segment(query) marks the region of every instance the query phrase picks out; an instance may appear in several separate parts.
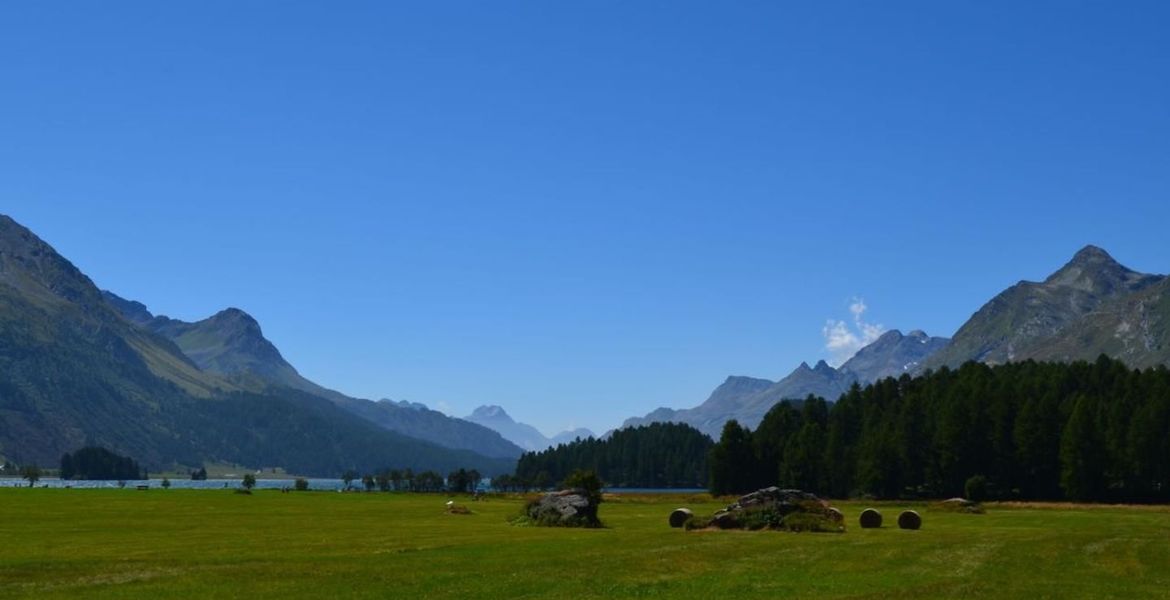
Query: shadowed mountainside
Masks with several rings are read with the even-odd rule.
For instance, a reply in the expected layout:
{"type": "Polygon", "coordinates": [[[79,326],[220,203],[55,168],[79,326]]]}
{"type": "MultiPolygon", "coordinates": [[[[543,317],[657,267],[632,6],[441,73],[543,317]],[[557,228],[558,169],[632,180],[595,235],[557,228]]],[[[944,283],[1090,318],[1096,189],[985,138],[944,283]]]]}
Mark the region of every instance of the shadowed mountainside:
{"type": "Polygon", "coordinates": [[[370,470],[387,466],[442,469],[473,466],[485,472],[507,472],[513,462],[447,448],[383,429],[317,396],[288,388],[249,389],[241,380],[204,370],[172,340],[122,317],[90,279],[46,243],[7,216],[0,216],[0,376],[0,454],[13,461],[54,465],[62,454],[87,445],[100,445],[134,458],[150,469],[197,466],[206,462],[228,462],[254,467],[280,466],[306,474],[335,475],[346,467],[370,470]]]}
{"type": "Polygon", "coordinates": [[[356,399],[319,385],[302,376],[264,335],[258,322],[244,311],[234,308],[224,310],[206,319],[192,323],[154,315],[141,303],[127,300],[107,291],[104,298],[128,320],[171,341],[202,370],[218,375],[242,389],[254,391],[285,387],[328,399],[344,409],[386,429],[451,448],[470,450],[490,457],[517,458],[522,449],[490,429],[428,409],[400,405],[394,402],[356,399]]]}

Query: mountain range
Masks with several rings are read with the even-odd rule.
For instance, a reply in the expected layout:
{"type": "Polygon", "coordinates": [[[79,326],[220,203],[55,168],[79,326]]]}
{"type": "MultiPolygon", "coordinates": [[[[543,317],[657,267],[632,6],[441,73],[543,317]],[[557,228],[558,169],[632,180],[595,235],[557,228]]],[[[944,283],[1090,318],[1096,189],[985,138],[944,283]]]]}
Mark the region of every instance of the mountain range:
{"type": "Polygon", "coordinates": [[[126,319],[171,341],[204,372],[215,374],[244,389],[255,391],[284,387],[302,391],[331,401],[343,408],[384,428],[450,448],[465,449],[495,458],[517,458],[522,450],[492,430],[464,420],[453,418],[419,404],[357,399],[323,387],[301,376],[272,343],[264,337],[258,322],[241,309],[229,308],[201,321],[190,323],[152,314],[142,303],[123,299],[108,291],[103,295],[126,319]]]}
{"type": "Polygon", "coordinates": [[[527,424],[516,422],[502,407],[494,405],[485,405],[477,408],[468,416],[464,420],[484,426],[497,432],[506,439],[527,451],[540,451],[552,446],[570,442],[578,438],[586,439],[595,435],[592,431],[585,428],[579,428],[559,433],[551,437],[547,437],[534,427],[527,424]]]}
{"type": "Polygon", "coordinates": [[[986,303],[949,339],[914,331],[904,335],[895,330],[885,333],[836,369],[821,361],[811,368],[804,362],[779,382],[740,376],[729,377],[700,405],[687,409],[660,408],[644,416],[625,420],[623,427],[656,422],[680,422],[689,424],[716,438],[724,423],[733,419],[754,429],[772,406],[785,399],[798,402],[811,394],[833,401],[855,383],[861,385],[904,374],[916,375],[935,368],[956,367],[970,360],[992,364],[1024,360],[1068,362],[1094,359],[1103,353],[1138,368],[1170,364],[1170,277],[1135,272],[1118,263],[1103,249],[1089,245],[1077,252],[1068,263],[1041,282],[1020,281],[986,303]]]}
{"type": "Polygon", "coordinates": [[[947,338],[931,337],[918,330],[905,335],[894,329],[885,333],[872,343],[860,350],[839,368],[833,368],[822,360],[812,367],[803,362],[788,375],[778,381],[741,376],[729,376],[702,404],[690,409],[659,408],[643,417],[627,419],[622,426],[627,427],[657,422],[679,422],[688,424],[713,437],[718,437],[724,423],[732,418],[754,429],[771,407],[785,399],[799,401],[811,395],[835,400],[855,383],[863,385],[884,378],[914,372],[924,360],[949,344],[947,338]]]}
{"type": "MultiPolygon", "coordinates": [[[[98,444],[134,458],[149,469],[195,467],[212,462],[285,469],[311,475],[335,475],[348,467],[365,471],[392,466],[440,470],[471,466],[485,473],[508,473],[521,453],[592,435],[587,429],[549,436],[512,418],[499,406],[483,406],[459,420],[417,403],[361,400],[322,386],[302,376],[264,335],[259,322],[241,309],[230,308],[193,323],[153,314],[144,304],[102,290],[44,241],[10,218],[0,214],[0,458],[50,465],[63,453],[98,444]]],[[[686,409],[660,408],[647,415],[626,420],[623,426],[669,421],[687,423],[714,437],[729,418],[753,428],[776,403],[816,395],[833,401],[854,385],[977,361],[991,364],[1023,360],[1058,361],[1091,360],[1104,353],[1137,368],[1170,364],[1170,278],[1128,270],[1100,248],[1087,246],[1042,282],[1021,281],[995,296],[972,315],[951,339],[889,330],[836,369],[824,362],[803,363],[779,381],[741,376],[727,377],[702,404],[686,409]]]]}
{"type": "Polygon", "coordinates": [[[432,411],[413,410],[394,403],[357,400],[324,388],[301,377],[262,334],[259,325],[243,311],[231,308],[194,324],[151,315],[144,305],[103,292],[72,264],[41,239],[9,217],[0,215],[0,396],[0,453],[6,460],[52,465],[64,453],[86,445],[101,445],[134,458],[150,469],[194,467],[214,461],[256,467],[279,467],[310,475],[335,475],[348,467],[367,471],[391,466],[441,470],[472,466],[486,473],[509,472],[521,450],[491,430],[432,411]]]}

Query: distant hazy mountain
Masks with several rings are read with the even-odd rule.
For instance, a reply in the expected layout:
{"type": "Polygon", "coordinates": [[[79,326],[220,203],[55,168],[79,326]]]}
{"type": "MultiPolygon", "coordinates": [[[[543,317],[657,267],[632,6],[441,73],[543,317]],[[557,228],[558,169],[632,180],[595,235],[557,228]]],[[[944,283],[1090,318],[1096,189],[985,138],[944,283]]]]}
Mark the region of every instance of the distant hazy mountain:
{"type": "Polygon", "coordinates": [[[125,318],[171,341],[202,370],[218,375],[244,389],[258,391],[273,387],[286,387],[329,399],[347,410],[389,430],[451,448],[469,450],[491,457],[517,458],[522,450],[490,429],[428,409],[423,405],[387,401],[379,402],[353,398],[319,385],[301,376],[264,335],[258,322],[242,310],[229,308],[201,321],[190,323],[151,314],[143,304],[123,299],[110,292],[104,292],[107,301],[121,312],[125,318]]]}
{"type": "Polygon", "coordinates": [[[730,377],[712,392],[708,399],[697,407],[679,410],[659,408],[644,417],[627,419],[621,427],[628,427],[657,422],[679,422],[688,424],[717,439],[724,424],[732,418],[754,429],[768,411],[782,400],[802,400],[812,394],[835,402],[855,382],[863,384],[913,371],[923,360],[947,345],[948,339],[928,336],[919,330],[904,336],[897,330],[888,332],[858,353],[837,370],[820,360],[813,368],[804,362],[787,376],[777,382],[747,377],[730,377]]]}
{"type": "Polygon", "coordinates": [[[500,406],[492,405],[485,405],[477,408],[464,419],[491,429],[499,433],[506,439],[514,443],[527,451],[539,451],[558,444],[571,442],[579,437],[583,439],[594,436],[593,432],[584,428],[577,429],[560,433],[550,438],[546,437],[533,426],[517,422],[500,406]]]}
{"type": "Polygon", "coordinates": [[[884,334],[870,344],[859,351],[838,369],[841,373],[845,374],[862,383],[869,383],[889,377],[898,377],[906,373],[913,373],[920,369],[922,362],[948,346],[951,341],[947,338],[929,336],[920,330],[915,330],[905,335],[896,329],[884,334]]]}
{"type": "Polygon", "coordinates": [[[717,439],[723,424],[733,418],[738,419],[747,399],[766,391],[777,383],[769,380],[740,376],[730,376],[712,392],[706,401],[696,407],[688,409],[673,409],[662,406],[643,417],[636,417],[625,420],[620,428],[636,427],[656,422],[671,422],[688,424],[717,439]]]}
{"type": "Polygon", "coordinates": [[[945,365],[955,367],[971,359],[991,364],[1030,359],[1052,361],[1091,360],[1103,353],[1139,368],[1170,363],[1170,280],[1163,276],[1138,273],[1119,264],[1105,251],[1094,246],[1088,246],[1076,253],[1071,261],[1042,282],[1021,281],[998,295],[976,312],[956,333],[950,346],[924,361],[924,368],[936,368],[945,365]]]}
{"type": "MultiPolygon", "coordinates": [[[[228,462],[254,467],[280,466],[305,474],[335,475],[347,467],[368,470],[388,466],[441,469],[472,465],[489,473],[511,470],[511,461],[443,447],[383,429],[315,395],[287,388],[250,390],[234,379],[203,369],[173,341],[140,324],[149,316],[132,303],[122,303],[120,315],[88,277],[34,234],[11,219],[0,214],[0,455],[13,461],[53,466],[62,454],[87,445],[99,445],[132,457],[150,469],[193,467],[208,462],[228,462]]],[[[215,363],[213,356],[195,353],[202,360],[215,363]]]]}
{"type": "Polygon", "coordinates": [[[570,443],[578,439],[585,439],[596,436],[592,431],[586,428],[578,428],[561,432],[553,436],[549,440],[551,446],[570,443]]]}
{"type": "Polygon", "coordinates": [[[814,368],[803,363],[787,376],[777,382],[741,376],[732,376],[714,390],[705,402],[694,408],[677,410],[660,408],[641,418],[629,418],[623,423],[622,428],[648,424],[654,422],[672,422],[685,423],[717,439],[724,424],[729,420],[734,419],[747,426],[754,428],[771,407],[782,400],[802,400],[810,394],[836,400],[854,380],[844,376],[821,360],[814,368]]]}

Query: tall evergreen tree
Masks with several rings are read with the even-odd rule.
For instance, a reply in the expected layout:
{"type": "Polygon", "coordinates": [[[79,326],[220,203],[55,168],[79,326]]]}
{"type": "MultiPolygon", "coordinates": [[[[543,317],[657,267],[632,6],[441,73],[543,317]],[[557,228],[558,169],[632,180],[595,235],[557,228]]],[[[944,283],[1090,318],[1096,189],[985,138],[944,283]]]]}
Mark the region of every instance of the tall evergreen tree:
{"type": "Polygon", "coordinates": [[[709,489],[713,495],[739,494],[751,491],[758,481],[759,468],[750,430],[741,426],[734,418],[724,425],[720,441],[710,452],[711,475],[709,489]]]}
{"type": "Polygon", "coordinates": [[[943,369],[913,378],[886,379],[864,387],[854,386],[831,407],[815,399],[806,399],[800,412],[783,402],[768,412],[755,433],[729,422],[711,453],[710,489],[717,493],[736,493],[770,484],[799,487],[835,498],[867,493],[882,497],[952,496],[964,493],[967,481],[976,476],[986,483],[986,493],[995,498],[1131,501],[1170,501],[1170,371],[1163,367],[1134,371],[1118,361],[1102,358],[1094,362],[1054,363],[1021,362],[992,366],[970,363],[957,370],[943,369]]]}
{"type": "Polygon", "coordinates": [[[1073,410],[1062,436],[1060,450],[1061,466],[1061,485],[1067,498],[1075,500],[1098,500],[1104,497],[1103,475],[1106,464],[1106,455],[1096,428],[1097,420],[1097,404],[1092,396],[1081,395],[1075,400],[1073,410]]]}

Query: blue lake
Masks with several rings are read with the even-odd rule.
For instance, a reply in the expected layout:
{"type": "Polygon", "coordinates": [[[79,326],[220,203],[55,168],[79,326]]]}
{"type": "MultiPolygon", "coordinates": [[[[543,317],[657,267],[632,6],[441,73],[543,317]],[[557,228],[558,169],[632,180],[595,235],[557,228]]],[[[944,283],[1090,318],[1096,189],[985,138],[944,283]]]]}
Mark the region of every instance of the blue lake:
{"type": "MultiPolygon", "coordinates": [[[[186,479],[170,479],[171,489],[222,489],[240,487],[241,479],[212,479],[197,481],[186,479]]],[[[118,481],[104,481],[62,480],[54,478],[44,478],[37,482],[37,487],[87,489],[120,487],[118,481]]],[[[308,479],[310,489],[321,490],[340,490],[345,488],[345,483],[339,479],[308,479]]],[[[256,489],[271,489],[292,488],[295,482],[290,479],[265,479],[257,478],[256,489]]],[[[133,489],[140,485],[146,485],[152,488],[162,488],[162,479],[152,479],[148,480],[126,480],[124,488],[133,489]]],[[[28,487],[28,482],[17,479],[1,479],[0,487],[28,487]]]]}
{"type": "MultiPolygon", "coordinates": [[[[69,480],[65,481],[55,478],[42,478],[35,487],[86,489],[119,489],[119,481],[91,481],[69,480]]],[[[208,490],[236,488],[240,486],[240,479],[212,479],[197,481],[186,479],[170,479],[171,489],[204,489],[208,490]]],[[[625,494],[698,494],[705,493],[706,489],[680,488],[657,489],[653,488],[604,488],[604,493],[625,494]]],[[[309,489],[314,490],[337,491],[345,489],[345,482],[339,479],[309,478],[309,489]]],[[[293,479],[267,479],[257,478],[256,489],[273,489],[292,488],[294,483],[293,479]]],[[[133,490],[140,485],[146,485],[153,489],[162,489],[162,479],[126,480],[124,488],[133,490]]],[[[28,487],[28,481],[14,478],[2,478],[0,482],[0,487],[28,487]]],[[[360,482],[354,482],[354,487],[361,487],[360,482]]]]}

